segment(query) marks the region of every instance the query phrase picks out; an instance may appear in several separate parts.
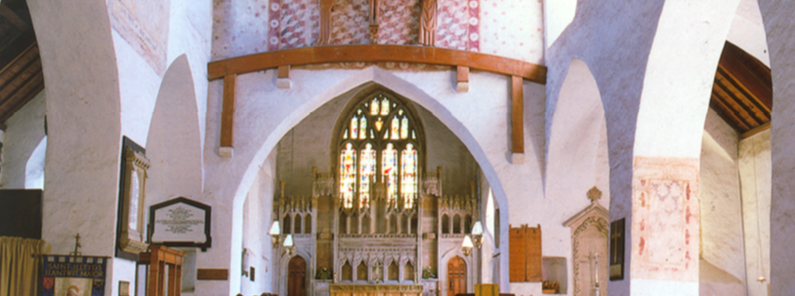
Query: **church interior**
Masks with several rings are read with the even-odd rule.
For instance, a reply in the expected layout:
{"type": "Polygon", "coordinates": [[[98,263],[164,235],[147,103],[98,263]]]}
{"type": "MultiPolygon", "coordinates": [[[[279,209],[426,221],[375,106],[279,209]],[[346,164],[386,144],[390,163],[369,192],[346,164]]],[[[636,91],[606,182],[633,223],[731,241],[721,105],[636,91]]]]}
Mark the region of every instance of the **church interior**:
{"type": "Polygon", "coordinates": [[[321,295],[515,295],[520,296],[795,295],[794,200],[788,197],[795,188],[795,114],[795,7],[783,0],[621,1],[543,0],[84,0],[0,0],[0,296],[321,295]]]}

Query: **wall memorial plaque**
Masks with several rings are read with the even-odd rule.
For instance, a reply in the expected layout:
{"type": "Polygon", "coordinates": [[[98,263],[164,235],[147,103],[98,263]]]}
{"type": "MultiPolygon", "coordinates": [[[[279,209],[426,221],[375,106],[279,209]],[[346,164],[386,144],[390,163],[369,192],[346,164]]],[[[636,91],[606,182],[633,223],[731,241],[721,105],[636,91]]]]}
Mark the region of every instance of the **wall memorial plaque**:
{"type": "Polygon", "coordinates": [[[120,191],[117,225],[117,252],[116,256],[132,260],[137,260],[137,255],[147,249],[148,245],[144,243],[144,213],[144,209],[146,185],[146,181],[148,177],[147,171],[150,166],[149,160],[145,157],[145,150],[127,137],[124,137],[122,149],[120,191]]]}
{"type": "Polygon", "coordinates": [[[610,243],[609,266],[609,277],[611,281],[624,280],[624,271],[625,229],[625,218],[617,220],[610,223],[610,243]]]}
{"type": "Polygon", "coordinates": [[[149,233],[149,242],[168,246],[187,247],[199,247],[204,251],[211,246],[211,237],[210,233],[211,225],[211,207],[207,205],[182,197],[179,197],[168,201],[151,206],[149,223],[151,231],[149,233]]]}

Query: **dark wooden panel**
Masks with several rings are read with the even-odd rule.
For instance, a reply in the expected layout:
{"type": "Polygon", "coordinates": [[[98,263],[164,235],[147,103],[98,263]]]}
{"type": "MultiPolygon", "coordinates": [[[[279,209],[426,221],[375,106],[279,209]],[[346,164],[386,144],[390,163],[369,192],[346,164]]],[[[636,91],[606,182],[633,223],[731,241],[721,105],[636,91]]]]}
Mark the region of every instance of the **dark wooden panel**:
{"type": "Polygon", "coordinates": [[[9,189],[7,190],[0,190],[0,236],[25,237],[23,238],[41,239],[42,229],[42,190],[36,189],[32,190],[18,189],[9,189]]]}
{"type": "Polygon", "coordinates": [[[516,76],[512,76],[511,84],[512,120],[512,153],[524,153],[523,111],[523,78],[516,76]]]}
{"type": "Polygon", "coordinates": [[[515,228],[511,227],[509,230],[509,278],[510,282],[526,282],[526,245],[525,232],[520,228],[515,228]]]}
{"type": "Polygon", "coordinates": [[[221,133],[221,141],[220,146],[225,147],[233,147],[233,129],[235,105],[235,96],[236,74],[231,74],[224,77],[223,105],[222,110],[221,133]]]}
{"type": "Polygon", "coordinates": [[[214,269],[198,268],[196,275],[198,280],[228,280],[229,274],[228,269],[214,269]]]}
{"type": "Polygon", "coordinates": [[[532,282],[542,282],[542,253],[541,230],[540,225],[536,228],[526,228],[526,232],[525,236],[527,240],[527,253],[526,257],[527,263],[527,281],[532,282]]]}
{"type": "Polygon", "coordinates": [[[399,62],[456,66],[465,66],[473,69],[520,77],[542,84],[546,83],[546,67],[518,60],[475,52],[432,47],[397,45],[368,45],[350,45],[322,46],[299,48],[259,53],[211,62],[208,65],[208,80],[215,80],[230,74],[240,74],[275,68],[285,65],[295,66],[299,65],[346,62],[399,62]]]}

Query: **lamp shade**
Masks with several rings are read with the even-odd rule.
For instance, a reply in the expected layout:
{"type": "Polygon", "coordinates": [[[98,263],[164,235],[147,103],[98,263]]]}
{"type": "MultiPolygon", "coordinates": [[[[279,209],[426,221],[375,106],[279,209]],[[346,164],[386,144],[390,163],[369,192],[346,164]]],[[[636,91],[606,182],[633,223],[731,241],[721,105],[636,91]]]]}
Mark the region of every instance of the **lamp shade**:
{"type": "Polygon", "coordinates": [[[473,243],[469,235],[466,235],[462,243],[462,248],[468,248],[470,249],[474,247],[473,243]]]}
{"type": "Polygon", "coordinates": [[[270,230],[269,234],[272,236],[276,236],[280,235],[280,228],[279,221],[275,219],[270,230]]]}
{"type": "Polygon", "coordinates": [[[291,248],[293,245],[293,239],[291,234],[288,234],[285,239],[283,246],[287,248],[291,248]]]}
{"type": "Polygon", "coordinates": [[[479,236],[477,235],[482,235],[483,231],[480,221],[476,221],[473,226],[471,231],[472,235],[479,236]]]}

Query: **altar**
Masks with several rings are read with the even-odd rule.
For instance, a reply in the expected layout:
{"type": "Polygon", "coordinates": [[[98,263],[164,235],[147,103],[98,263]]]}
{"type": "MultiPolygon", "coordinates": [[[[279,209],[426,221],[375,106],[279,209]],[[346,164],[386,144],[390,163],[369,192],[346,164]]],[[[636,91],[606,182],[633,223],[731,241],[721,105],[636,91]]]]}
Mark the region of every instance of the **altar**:
{"type": "Polygon", "coordinates": [[[393,284],[379,285],[357,284],[332,284],[329,288],[331,296],[418,296],[422,295],[423,287],[422,285],[403,285],[393,284]]]}

